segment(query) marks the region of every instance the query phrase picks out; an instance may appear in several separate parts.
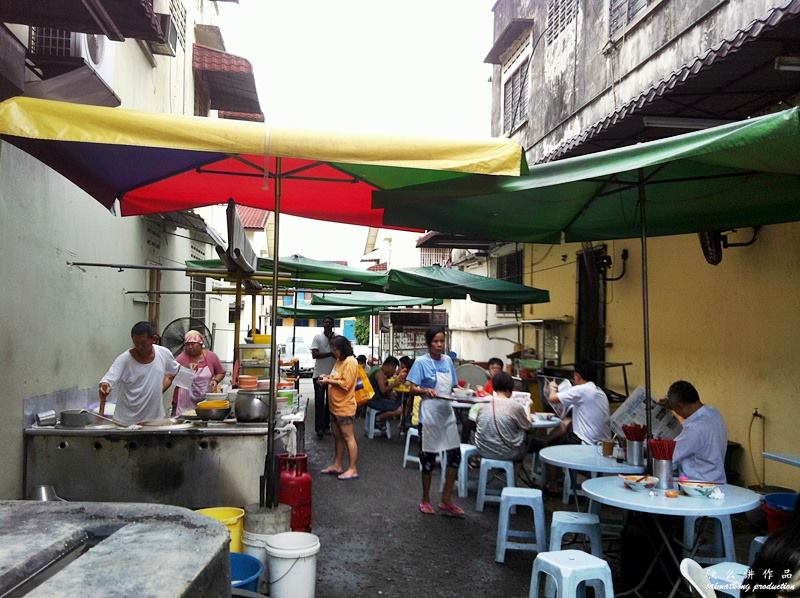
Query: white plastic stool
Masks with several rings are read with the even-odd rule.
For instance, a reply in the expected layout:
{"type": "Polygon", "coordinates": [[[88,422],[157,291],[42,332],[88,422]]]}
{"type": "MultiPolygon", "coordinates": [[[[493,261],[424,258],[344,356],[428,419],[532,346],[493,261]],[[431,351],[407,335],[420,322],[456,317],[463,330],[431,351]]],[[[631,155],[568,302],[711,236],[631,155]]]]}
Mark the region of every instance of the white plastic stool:
{"type": "MultiPolygon", "coordinates": [[[[458,470],[457,485],[457,493],[460,498],[468,497],[469,467],[468,462],[469,458],[478,454],[477,448],[473,444],[461,443],[460,448],[461,458],[458,470]]],[[[440,493],[444,487],[446,467],[442,467],[440,475],[440,493]]],[[[440,452],[440,460],[443,464],[446,459],[446,451],[440,452]]]]}
{"type": "Polygon", "coordinates": [[[406,430],[406,438],[403,459],[403,468],[405,468],[407,462],[416,463],[421,470],[421,465],[418,456],[411,454],[410,450],[412,437],[419,439],[419,431],[416,427],[411,427],[406,430]]]}
{"type": "MultiPolygon", "coordinates": [[[[693,558],[699,563],[712,564],[723,562],[736,562],[734,538],[730,515],[713,515],[706,517],[714,524],[714,541],[711,547],[711,556],[707,551],[697,552],[693,558]]],[[[685,516],[684,521],[683,539],[684,555],[688,557],[695,541],[696,523],[703,517],[693,516],[685,516]]]]}
{"type": "Polygon", "coordinates": [[[749,569],[748,566],[733,562],[721,562],[709,567],[702,569],[708,578],[708,582],[717,593],[721,593],[733,596],[739,598],[741,587],[744,582],[749,569]]]}
{"type": "Polygon", "coordinates": [[[546,550],[545,539],[545,512],[542,494],[540,490],[528,488],[507,487],[502,490],[499,512],[495,562],[503,563],[505,558],[505,552],[510,549],[540,552],[546,550]],[[509,529],[509,521],[511,508],[516,505],[532,508],[532,516],[535,532],[509,529]],[[521,542],[509,541],[510,538],[532,539],[536,542],[521,542]]]}
{"type": "Polygon", "coordinates": [[[597,580],[603,583],[604,594],[605,598],[613,598],[613,585],[611,571],[607,562],[586,552],[575,550],[554,551],[538,553],[533,563],[529,598],[538,598],[540,585],[540,574],[545,573],[552,579],[556,587],[556,595],[560,598],[574,598],[577,594],[578,585],[582,582],[597,580]]]}
{"type": "Polygon", "coordinates": [[[485,502],[501,502],[501,492],[493,489],[487,489],[488,477],[489,471],[493,469],[501,469],[505,471],[506,479],[506,487],[515,487],[514,463],[511,461],[482,458],[480,466],[476,503],[476,511],[483,512],[485,502]]]}
{"type": "Polygon", "coordinates": [[[757,556],[760,552],[768,536],[756,536],[752,541],[749,548],[748,565],[752,565],[755,560],[757,556]]]}
{"type": "Polygon", "coordinates": [[[384,433],[387,439],[391,439],[391,426],[389,420],[383,420],[386,426],[385,431],[375,427],[376,417],[379,412],[367,405],[365,417],[365,434],[369,439],[373,439],[376,434],[383,435],[384,433]]]}
{"type": "Polygon", "coordinates": [[[589,539],[591,548],[591,554],[599,558],[603,558],[602,538],[599,515],[591,513],[556,511],[552,514],[549,550],[556,551],[561,549],[563,536],[569,533],[585,535],[589,539]]]}

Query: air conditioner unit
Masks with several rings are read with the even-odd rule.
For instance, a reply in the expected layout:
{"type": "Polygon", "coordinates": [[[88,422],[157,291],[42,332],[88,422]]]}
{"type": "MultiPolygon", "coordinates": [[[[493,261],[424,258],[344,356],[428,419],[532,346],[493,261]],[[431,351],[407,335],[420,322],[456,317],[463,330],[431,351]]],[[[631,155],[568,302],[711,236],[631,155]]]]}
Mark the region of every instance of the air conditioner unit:
{"type": "Polygon", "coordinates": [[[47,27],[31,27],[29,52],[34,56],[69,56],[75,58],[83,58],[85,63],[92,67],[109,87],[113,87],[114,79],[114,68],[116,43],[99,34],[88,34],[47,27]]]}
{"type": "Polygon", "coordinates": [[[163,42],[148,41],[149,47],[152,53],[162,55],[174,57],[176,53],[178,37],[178,33],[176,23],[170,14],[162,13],[157,15],[159,16],[163,42]]]}

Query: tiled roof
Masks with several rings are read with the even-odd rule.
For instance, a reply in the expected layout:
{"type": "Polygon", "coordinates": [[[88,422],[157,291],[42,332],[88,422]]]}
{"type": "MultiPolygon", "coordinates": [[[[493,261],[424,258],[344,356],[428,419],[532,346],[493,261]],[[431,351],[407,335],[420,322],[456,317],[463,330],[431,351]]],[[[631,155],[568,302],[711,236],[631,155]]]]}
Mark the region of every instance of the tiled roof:
{"type": "Polygon", "coordinates": [[[384,262],[382,263],[375,264],[367,268],[368,271],[385,271],[389,268],[387,268],[387,263],[384,262]]]}
{"type": "Polygon", "coordinates": [[[193,60],[193,68],[198,70],[222,72],[253,73],[252,65],[247,59],[213,48],[194,43],[193,60]]]}
{"type": "MultiPolygon", "coordinates": [[[[782,26],[789,27],[793,33],[789,38],[796,39],[798,30],[796,20],[800,12],[800,0],[789,0],[782,5],[769,11],[765,17],[753,20],[748,26],[737,31],[731,38],[725,39],[702,55],[696,57],[630,100],[613,112],[585,129],[577,135],[564,141],[538,162],[546,162],[574,155],[579,146],[590,143],[597,137],[635,115],[641,115],[655,102],[668,98],[671,93],[689,94],[685,87],[696,81],[703,81],[698,76],[719,63],[728,64],[725,60],[782,26]]],[[[730,91],[730,86],[712,79],[718,89],[701,90],[707,101],[713,101],[724,96],[725,91],[730,91]]],[[[742,64],[740,68],[732,68],[734,78],[734,82],[741,83],[752,67],[749,57],[741,59],[742,64]]],[[[766,95],[774,104],[779,99],[765,91],[766,95]]],[[[776,73],[772,76],[786,78],[787,73],[776,73]]],[[[756,52],[763,62],[765,55],[760,52],[756,52]]],[[[624,134],[618,134],[617,137],[626,138],[624,134]]],[[[739,115],[738,119],[747,117],[739,115]]],[[[631,144],[637,140],[631,139],[631,144]]]]}
{"type": "Polygon", "coordinates": [[[249,121],[260,122],[264,122],[265,120],[263,113],[250,113],[227,111],[219,111],[218,114],[219,118],[228,119],[249,121]]]}
{"type": "Polygon", "coordinates": [[[236,205],[237,214],[242,224],[245,229],[253,229],[264,230],[267,222],[269,211],[240,205],[236,205]]]}

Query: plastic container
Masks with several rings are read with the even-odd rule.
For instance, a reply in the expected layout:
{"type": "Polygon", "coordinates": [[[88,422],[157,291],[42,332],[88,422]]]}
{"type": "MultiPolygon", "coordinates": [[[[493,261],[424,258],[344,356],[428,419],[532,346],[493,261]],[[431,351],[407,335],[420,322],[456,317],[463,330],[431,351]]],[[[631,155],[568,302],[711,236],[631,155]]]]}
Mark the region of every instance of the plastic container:
{"type": "Polygon", "coordinates": [[[264,564],[256,558],[250,555],[232,552],[230,555],[231,583],[233,588],[239,588],[255,592],[258,590],[258,583],[265,570],[264,564]]]}
{"type": "Polygon", "coordinates": [[[269,583],[269,598],[314,598],[315,594],[316,572],[316,556],[320,547],[319,539],[316,535],[304,532],[287,532],[273,535],[266,543],[269,583]]]}
{"type": "Polygon", "coordinates": [[[243,551],[242,539],[244,510],[240,508],[228,507],[213,507],[195,510],[196,512],[216,520],[224,524],[228,528],[231,538],[230,551],[240,553],[243,551]]]}
{"type": "Polygon", "coordinates": [[[793,492],[767,494],[764,498],[762,508],[766,516],[767,526],[769,534],[779,531],[788,525],[792,517],[798,501],[798,494],[793,492]]]}

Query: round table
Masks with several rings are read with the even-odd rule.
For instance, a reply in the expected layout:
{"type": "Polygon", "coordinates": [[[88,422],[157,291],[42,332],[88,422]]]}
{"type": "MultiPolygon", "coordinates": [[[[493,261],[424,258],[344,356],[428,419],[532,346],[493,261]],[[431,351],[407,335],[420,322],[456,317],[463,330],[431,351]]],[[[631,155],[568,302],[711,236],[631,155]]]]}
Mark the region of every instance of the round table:
{"type": "Polygon", "coordinates": [[[594,473],[621,474],[630,474],[643,473],[645,469],[641,466],[630,465],[625,462],[619,463],[612,457],[605,457],[600,454],[600,447],[593,445],[580,445],[566,444],[543,448],[539,453],[539,457],[546,463],[571,470],[588,471],[594,473]]]}
{"type": "MultiPolygon", "coordinates": [[[[647,569],[643,579],[634,589],[616,595],[635,593],[644,585],[661,553],[665,548],[677,567],[681,564],[670,544],[669,537],[655,515],[688,516],[696,517],[729,515],[748,511],[759,506],[761,500],[759,494],[745,488],[725,484],[719,486],[725,498],[717,499],[690,497],[682,494],[674,498],[667,498],[664,494],[665,490],[655,489],[651,497],[650,492],[639,492],[628,489],[618,477],[599,477],[583,481],[582,488],[585,494],[595,502],[627,510],[641,512],[649,514],[662,542],[662,546],[657,551],[652,563],[647,569]]],[[[669,597],[674,596],[680,584],[681,578],[677,577],[669,597]]]]}
{"type": "Polygon", "coordinates": [[[558,417],[553,417],[549,419],[538,418],[535,414],[531,414],[529,419],[530,419],[532,429],[551,429],[557,427],[561,424],[561,419],[558,417]]]}

